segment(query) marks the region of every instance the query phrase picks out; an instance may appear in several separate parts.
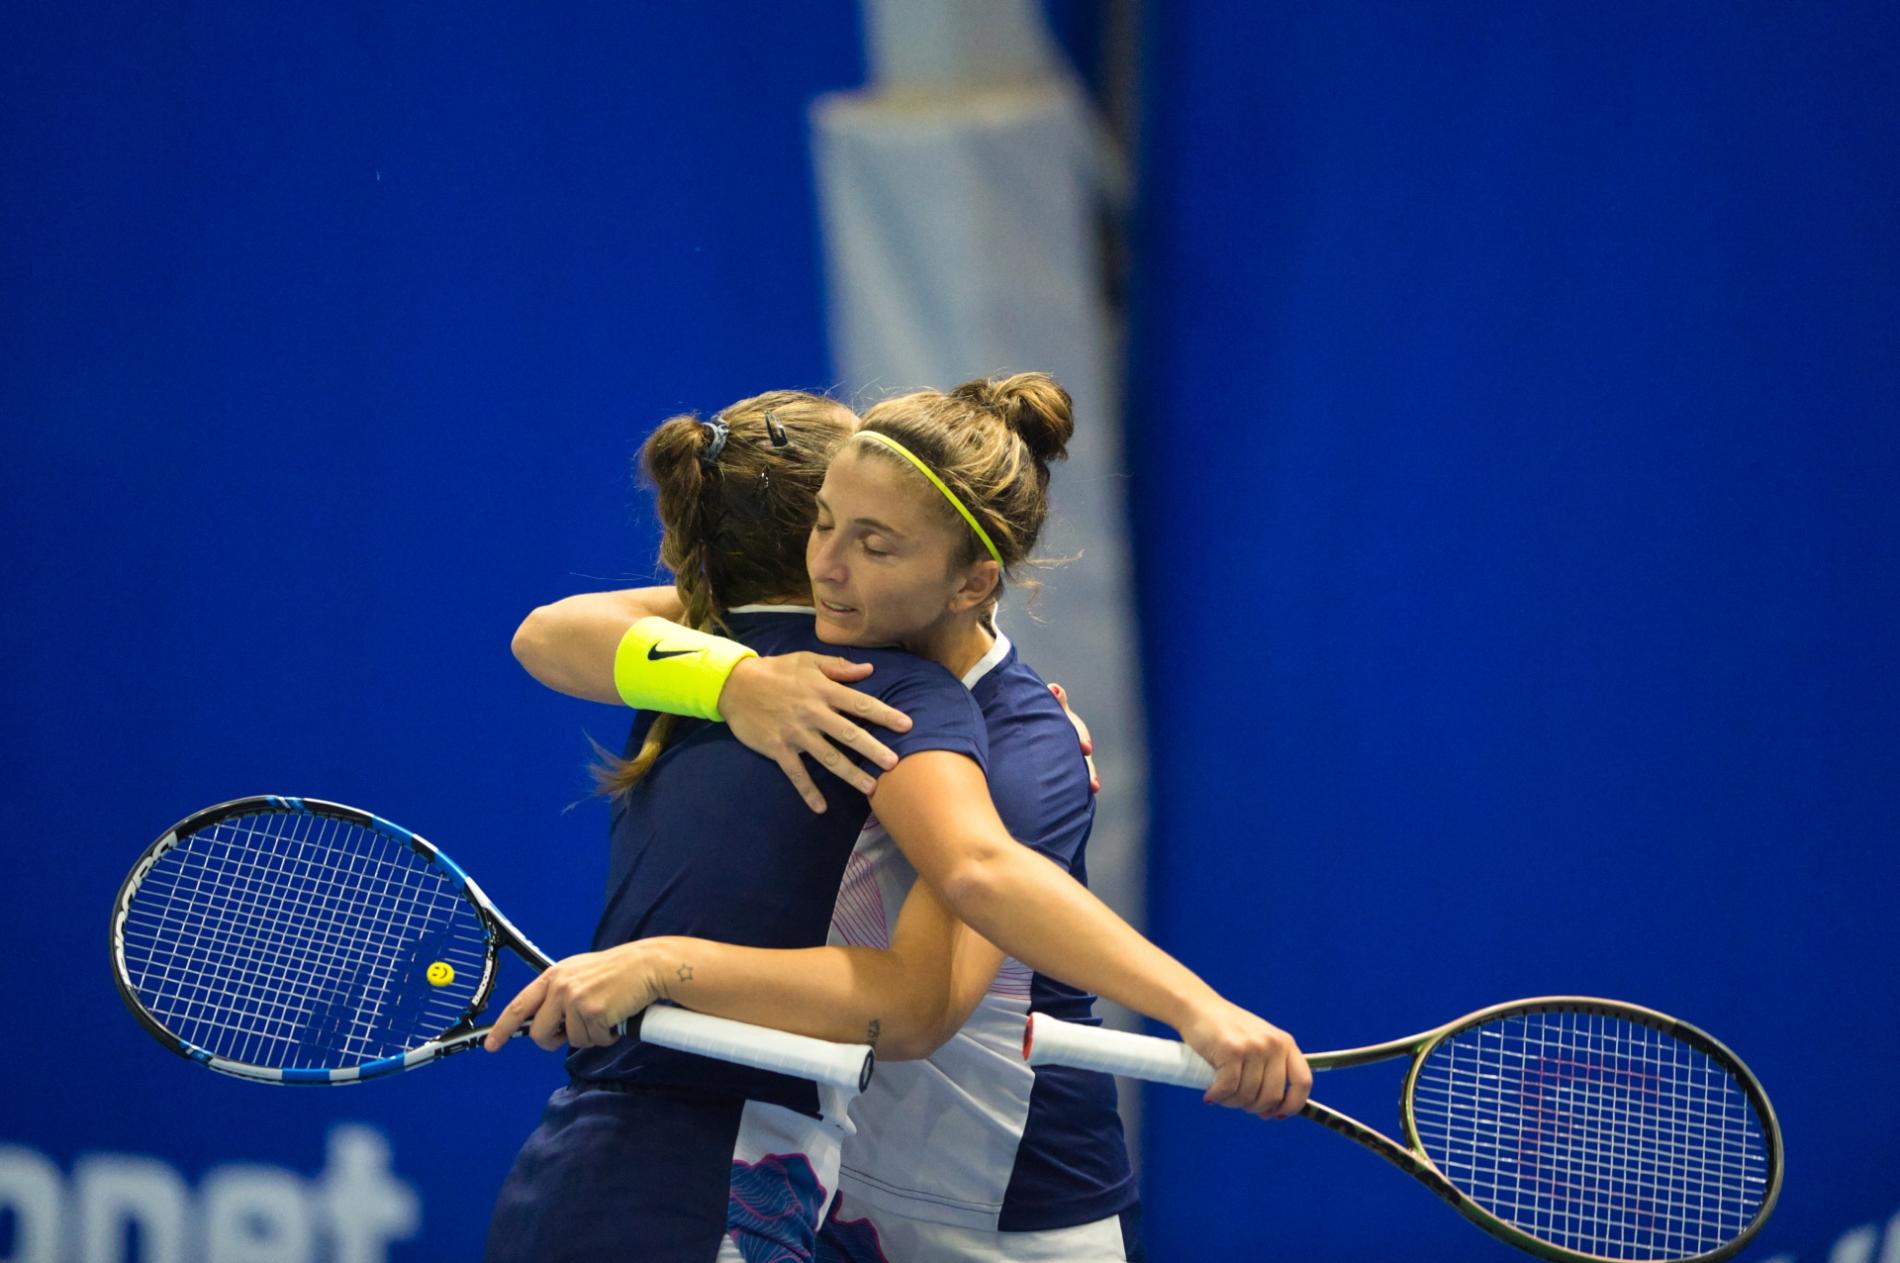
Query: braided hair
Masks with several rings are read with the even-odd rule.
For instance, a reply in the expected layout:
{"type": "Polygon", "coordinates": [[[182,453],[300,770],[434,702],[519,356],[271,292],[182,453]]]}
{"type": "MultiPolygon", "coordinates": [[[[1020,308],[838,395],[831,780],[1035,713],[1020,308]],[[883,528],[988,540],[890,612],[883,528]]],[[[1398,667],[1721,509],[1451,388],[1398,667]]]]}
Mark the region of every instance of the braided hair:
{"type": "MultiPolygon", "coordinates": [[[[639,461],[644,480],[654,488],[662,531],[659,560],[673,575],[687,626],[729,633],[725,615],[732,608],[810,590],[804,551],[816,514],[816,497],[832,455],[853,429],[857,419],[845,405],[823,396],[797,391],[773,391],[739,401],[707,420],[685,413],[662,422],[642,445],[639,461]]],[[[665,747],[678,721],[673,715],[658,716],[635,758],[624,760],[603,752],[594,772],[602,794],[626,793],[646,775],[665,747]]]]}

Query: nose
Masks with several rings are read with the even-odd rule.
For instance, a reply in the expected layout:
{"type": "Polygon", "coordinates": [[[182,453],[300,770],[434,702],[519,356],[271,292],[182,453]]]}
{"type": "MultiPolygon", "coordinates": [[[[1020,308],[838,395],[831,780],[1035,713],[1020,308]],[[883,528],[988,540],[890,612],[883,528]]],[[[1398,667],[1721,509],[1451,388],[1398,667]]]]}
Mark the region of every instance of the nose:
{"type": "Polygon", "coordinates": [[[834,530],[825,536],[814,531],[808,539],[808,569],[810,578],[815,582],[840,583],[846,576],[842,562],[843,552],[838,541],[842,532],[834,530]]]}

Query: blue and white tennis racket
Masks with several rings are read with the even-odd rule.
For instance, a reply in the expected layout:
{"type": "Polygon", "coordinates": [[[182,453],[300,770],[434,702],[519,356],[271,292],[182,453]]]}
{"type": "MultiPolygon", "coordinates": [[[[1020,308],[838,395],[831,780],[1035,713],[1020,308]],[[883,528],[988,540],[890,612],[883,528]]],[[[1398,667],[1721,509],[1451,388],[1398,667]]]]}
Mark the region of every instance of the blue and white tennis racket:
{"type": "MultiPolygon", "coordinates": [[[[110,946],[118,990],[145,1028],[169,1049],[212,1070],[267,1083],[341,1085],[387,1076],[478,1045],[490,1027],[476,1022],[492,993],[502,946],[541,971],[554,962],[512,925],[458,866],[423,838],[366,811],[314,799],[260,795],[202,809],[166,831],[140,857],[114,900],[110,946]]],[[[874,1062],[869,1046],[837,1044],[664,1006],[649,1008],[629,1027],[648,1043],[823,1082],[855,1094],[868,1084],[874,1062]]]]}
{"type": "MultiPolygon", "coordinates": [[[[1686,1022],[1640,1006],[1590,997],[1556,995],[1492,1006],[1420,1034],[1366,1047],[1306,1055],[1315,1072],[1410,1057],[1399,1098],[1404,1144],[1310,1098],[1300,1114],[1362,1145],[1406,1171],[1494,1237],[1553,1263],[1711,1263],[1732,1257],[1756,1235],[1775,1205],[1782,1180],[1782,1139],[1774,1113],[1758,1080],[1727,1046],[1686,1022]]],[[[1025,1032],[1024,1053],[1029,1063],[1073,1066],[1203,1089],[1213,1082],[1213,1068],[1183,1043],[1070,1023],[1032,1013],[1025,1032]]]]}

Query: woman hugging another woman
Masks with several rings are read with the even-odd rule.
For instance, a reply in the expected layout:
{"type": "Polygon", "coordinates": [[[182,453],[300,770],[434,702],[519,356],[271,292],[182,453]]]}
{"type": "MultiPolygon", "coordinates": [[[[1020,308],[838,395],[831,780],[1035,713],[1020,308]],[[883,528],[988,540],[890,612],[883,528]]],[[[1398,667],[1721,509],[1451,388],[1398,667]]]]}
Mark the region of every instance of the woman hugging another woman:
{"type": "MultiPolygon", "coordinates": [[[[778,847],[810,846],[798,839],[809,821],[846,819],[854,837],[846,855],[802,856],[816,870],[803,885],[783,879],[786,856],[767,861],[758,879],[723,836],[737,822],[703,817],[682,826],[705,844],[696,861],[759,916],[796,921],[812,889],[834,873],[826,947],[748,936],[734,921],[615,915],[615,885],[594,952],[562,962],[510,1004],[504,1023],[530,1019],[543,1045],[603,1045],[609,1065],[639,1051],[613,1041],[611,1026],[658,998],[735,1018],[835,1039],[876,1038],[884,1062],[813,1169],[828,1223],[781,1232],[787,1253],[772,1256],[874,1261],[1140,1258],[1137,1206],[1110,1080],[1081,1070],[1027,1067],[1020,1056],[1023,1015],[1033,1010],[1089,1021],[1097,993],[1176,1027],[1219,1070],[1208,1100],[1281,1116],[1297,1111],[1311,1075],[1286,1034],[1217,995],[1083,889],[1086,841],[1094,816],[1089,776],[1063,708],[1021,659],[992,617],[1006,581],[1029,558],[1047,513],[1048,463],[1061,457],[1072,429],[1069,398],[1051,378],[1033,374],[914,393],[878,404],[840,441],[802,523],[750,507],[774,472],[720,463],[740,440],[739,409],[729,410],[695,448],[696,475],[669,488],[648,444],[677,591],[587,594],[535,611],[516,638],[523,664],[543,682],[576,695],[695,712],[662,747],[646,714],[617,785],[615,867],[649,863],[619,839],[696,741],[771,753],[734,759],[722,810],[754,823],[770,820],[778,847]],[[766,643],[747,607],[719,600],[721,560],[803,545],[807,585],[777,595],[772,617],[802,619],[803,643],[789,633],[766,643]],[[896,649],[937,667],[976,710],[976,740],[962,729],[969,716],[913,672],[898,688],[881,680],[896,649]],[[851,721],[907,727],[885,748],[851,721]],[[822,816],[801,807],[820,792],[799,749],[824,768],[822,816]],[[811,655],[812,637],[856,664],[811,655]],[[734,637],[678,638],[723,625],[734,637]],[[685,617],[689,631],[641,615],[685,617]]],[[[768,457],[783,422],[767,412],[745,442],[768,457]]]]}

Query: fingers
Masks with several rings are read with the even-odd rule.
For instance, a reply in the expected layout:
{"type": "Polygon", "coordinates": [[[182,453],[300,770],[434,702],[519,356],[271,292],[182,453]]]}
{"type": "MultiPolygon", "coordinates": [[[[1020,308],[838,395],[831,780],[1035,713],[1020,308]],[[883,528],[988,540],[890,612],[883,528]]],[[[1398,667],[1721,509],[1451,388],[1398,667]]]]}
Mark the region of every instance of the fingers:
{"type": "Polygon", "coordinates": [[[652,981],[642,974],[641,956],[631,943],[607,952],[584,953],[558,961],[525,987],[504,1009],[483,1042],[488,1051],[496,1051],[525,1025],[530,1039],[549,1052],[568,1045],[578,1048],[609,1046],[622,1037],[625,1025],[617,1023],[621,1015],[641,1010],[654,999],[652,981]]]}
{"type": "Polygon", "coordinates": [[[1256,1049],[1230,1058],[1219,1067],[1215,1083],[1204,1097],[1205,1102],[1245,1111],[1263,1117],[1279,1117],[1286,1093],[1287,1059],[1277,1051],[1256,1049]]]}
{"type": "Polygon", "coordinates": [[[542,1004],[535,1013],[528,1029],[529,1037],[536,1045],[546,1051],[555,1051],[566,1043],[566,1016],[563,1005],[557,997],[550,997],[548,1002],[542,1004]]]}
{"type": "Polygon", "coordinates": [[[858,663],[838,656],[810,654],[819,670],[831,679],[842,682],[850,682],[864,679],[873,673],[874,667],[869,663],[858,663]]]}
{"type": "Polygon", "coordinates": [[[1250,1112],[1262,1118],[1276,1118],[1286,1094],[1288,1059],[1283,1050],[1277,1050],[1267,1060],[1265,1065],[1261,1092],[1256,1099],[1250,1112]]]}
{"type": "Polygon", "coordinates": [[[521,1025],[532,1017],[540,1007],[547,985],[547,978],[542,974],[526,985],[504,1008],[490,1032],[484,1039],[483,1046],[486,1051],[495,1052],[503,1048],[521,1025]]]}
{"type": "Polygon", "coordinates": [[[1092,754],[1093,746],[1091,733],[1086,723],[1072,708],[1065,690],[1059,684],[1051,683],[1048,687],[1062,706],[1073,727],[1075,728],[1084,754],[1092,754]]]}
{"type": "Polygon", "coordinates": [[[1052,683],[1047,687],[1061,704],[1076,733],[1089,775],[1091,792],[1097,794],[1102,790],[1098,771],[1092,755],[1093,745],[1091,733],[1085,722],[1070,706],[1066,691],[1058,684],[1052,683]]]}
{"type": "Polygon", "coordinates": [[[1226,1105],[1231,1102],[1240,1081],[1240,1064],[1231,1058],[1224,1063],[1217,1066],[1215,1079],[1203,1097],[1205,1103],[1226,1105]]]}
{"type": "Polygon", "coordinates": [[[599,1047],[611,1044],[618,1038],[611,1025],[606,1022],[602,1014],[591,1012],[577,1005],[569,1005],[566,1027],[567,1042],[576,1047],[599,1047]]]}
{"type": "MultiPolygon", "coordinates": [[[[1269,1100],[1276,1106],[1282,1093],[1274,1077],[1281,1072],[1279,1059],[1252,1054],[1243,1058],[1239,1083],[1233,1103],[1236,1107],[1258,1114],[1269,1100]]],[[[1283,1084],[1283,1078],[1277,1080],[1278,1084],[1283,1084]]]]}
{"type": "MultiPolygon", "coordinates": [[[[894,768],[898,760],[897,756],[880,742],[843,716],[833,714],[821,722],[824,733],[839,746],[869,759],[882,770],[894,768]]],[[[865,794],[869,794],[875,785],[875,780],[847,757],[839,760],[843,770],[836,768],[831,769],[865,794]]]]}
{"type": "MultiPolygon", "coordinates": [[[[813,813],[826,811],[825,799],[803,761],[808,757],[866,796],[875,790],[877,772],[895,767],[899,756],[866,730],[873,724],[904,733],[913,726],[907,714],[848,685],[872,674],[873,666],[832,655],[802,653],[758,661],[770,664],[748,673],[743,707],[735,694],[729,721],[734,735],[750,749],[774,760],[813,813]],[[870,761],[872,769],[864,769],[851,755],[870,761]]],[[[735,693],[740,674],[736,668],[726,693],[735,693]]]]}
{"type": "Polygon", "coordinates": [[[1313,1079],[1311,1067],[1295,1041],[1286,1032],[1238,1009],[1231,1016],[1218,1018],[1211,1027],[1196,1024],[1189,1043],[1216,1069],[1216,1079],[1203,1098],[1207,1103],[1245,1110],[1264,1118],[1287,1118],[1302,1111],[1309,1098],[1313,1079]]]}
{"type": "MultiPolygon", "coordinates": [[[[861,722],[871,723],[899,733],[909,732],[913,724],[907,714],[864,692],[846,687],[827,692],[826,701],[841,714],[847,714],[861,722]]],[[[866,664],[865,675],[871,668],[866,664]]]]}
{"type": "Polygon", "coordinates": [[[798,751],[789,751],[777,756],[776,761],[781,770],[813,812],[823,814],[827,808],[826,802],[805,767],[798,751]]]}
{"type": "MultiPolygon", "coordinates": [[[[801,737],[802,752],[832,774],[867,796],[875,787],[875,779],[864,771],[827,738],[826,730],[822,728],[817,731],[801,737]]],[[[824,721],[827,725],[836,721],[833,717],[824,721]]]]}
{"type": "Polygon", "coordinates": [[[1242,1052],[1238,1050],[1221,1065],[1214,1085],[1203,1099],[1208,1102],[1261,1115],[1280,1103],[1283,1081],[1280,1059],[1257,1048],[1242,1052]],[[1215,1094],[1224,1084],[1232,1084],[1223,1096],[1215,1094]]]}
{"type": "MultiPolygon", "coordinates": [[[[801,737],[798,748],[786,750],[775,757],[775,762],[813,812],[821,814],[827,810],[826,801],[804,764],[802,756],[807,756],[867,797],[875,790],[876,780],[848,757],[827,738],[831,735],[824,729],[801,737]]],[[[857,739],[868,752],[872,749],[884,750],[881,745],[843,721],[831,721],[841,725],[837,738],[849,744],[853,731],[858,733],[857,739]]]]}
{"type": "Polygon", "coordinates": [[[1241,1079],[1242,1087],[1230,1104],[1263,1118],[1284,1119],[1298,1113],[1305,1103],[1312,1087],[1312,1071],[1295,1043],[1281,1032],[1277,1032],[1264,1051],[1247,1055],[1241,1079]],[[1253,1080],[1250,1073],[1256,1065],[1259,1069],[1258,1081],[1253,1080]]]}
{"type": "Polygon", "coordinates": [[[899,757],[859,726],[840,714],[833,713],[821,717],[816,721],[819,729],[834,742],[869,759],[882,770],[888,771],[896,766],[899,757]]]}
{"type": "Polygon", "coordinates": [[[1303,1052],[1289,1039],[1290,1053],[1287,1064],[1287,1091],[1273,1117],[1283,1119],[1296,1115],[1303,1109],[1310,1095],[1313,1084],[1313,1073],[1303,1052]]]}

